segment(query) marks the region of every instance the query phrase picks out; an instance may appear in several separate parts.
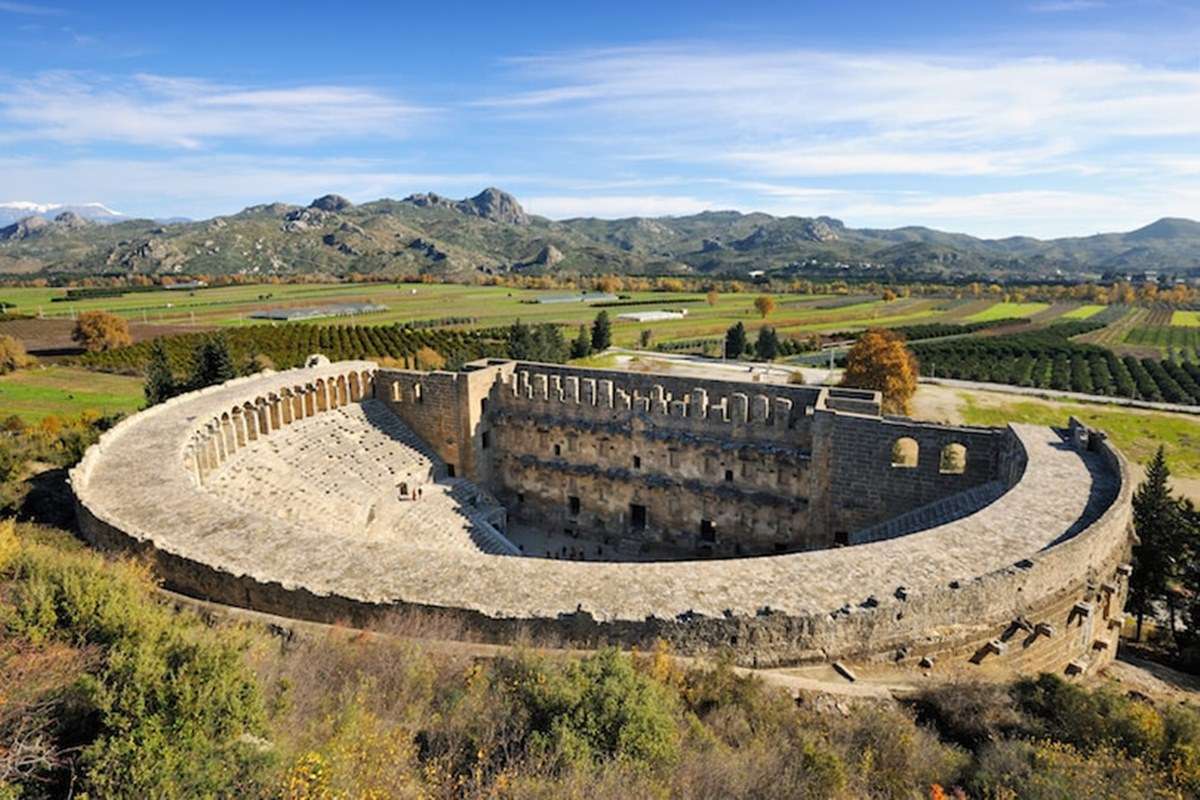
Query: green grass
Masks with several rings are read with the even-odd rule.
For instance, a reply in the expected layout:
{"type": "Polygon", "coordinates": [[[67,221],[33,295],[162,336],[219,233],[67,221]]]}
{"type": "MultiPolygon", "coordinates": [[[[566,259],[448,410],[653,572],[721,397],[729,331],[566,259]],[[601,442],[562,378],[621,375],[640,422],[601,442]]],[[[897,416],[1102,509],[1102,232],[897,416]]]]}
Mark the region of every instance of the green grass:
{"type": "Polygon", "coordinates": [[[1170,324],[1173,326],[1188,327],[1200,327],[1200,311],[1193,311],[1177,310],[1173,312],[1170,324]]]}
{"type": "Polygon", "coordinates": [[[1029,317],[1050,307],[1050,303],[1039,303],[1033,302],[1029,303],[1001,302],[966,318],[965,322],[980,322],[1001,319],[1029,317]]]}
{"type": "Polygon", "coordinates": [[[132,412],[140,408],[143,402],[143,380],[139,377],[104,374],[77,368],[53,366],[22,370],[0,377],[0,418],[15,415],[28,422],[36,422],[49,415],[55,415],[67,418],[89,411],[107,414],[132,412]]]}
{"type": "Polygon", "coordinates": [[[1106,306],[1097,304],[1089,304],[1080,306],[1061,315],[1060,319],[1082,320],[1087,319],[1093,316],[1106,308],[1106,306]]]}
{"type": "Polygon", "coordinates": [[[1143,465],[1148,462],[1160,445],[1164,447],[1172,471],[1182,477],[1200,477],[1200,417],[1190,418],[1179,415],[1079,404],[1032,401],[1017,401],[996,406],[979,404],[969,393],[959,393],[963,401],[962,413],[965,424],[993,426],[1014,422],[1064,427],[1069,416],[1074,415],[1087,424],[1106,432],[1126,457],[1143,465]]]}

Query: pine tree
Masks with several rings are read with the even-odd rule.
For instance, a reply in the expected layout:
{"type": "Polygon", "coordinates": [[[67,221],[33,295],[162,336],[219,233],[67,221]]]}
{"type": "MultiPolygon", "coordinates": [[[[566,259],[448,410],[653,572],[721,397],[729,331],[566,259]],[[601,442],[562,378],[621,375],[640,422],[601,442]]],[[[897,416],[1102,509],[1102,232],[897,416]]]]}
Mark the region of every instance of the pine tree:
{"type": "Polygon", "coordinates": [[[586,358],[591,352],[591,339],[586,325],[580,324],[577,337],[572,342],[570,355],[572,359],[586,358]]]}
{"type": "Polygon", "coordinates": [[[770,327],[763,327],[759,332],[758,336],[755,343],[755,354],[757,358],[766,361],[771,361],[775,359],[779,353],[779,341],[775,330],[770,327]]]}
{"type": "Polygon", "coordinates": [[[607,312],[602,309],[596,317],[593,323],[591,333],[591,344],[593,352],[600,352],[605,350],[612,345],[611,324],[607,312]]]}
{"type": "MultiPolygon", "coordinates": [[[[1200,510],[1195,507],[1190,500],[1182,500],[1180,508],[1182,551],[1180,577],[1186,604],[1184,610],[1185,630],[1179,635],[1190,648],[1195,648],[1200,641],[1200,510]]],[[[1186,660],[1194,662],[1195,656],[1186,660]]]]}
{"type": "Polygon", "coordinates": [[[727,329],[725,340],[725,358],[732,359],[740,359],[744,354],[747,344],[747,338],[745,328],[743,323],[739,322],[727,329]]]}
{"type": "Polygon", "coordinates": [[[156,339],[151,346],[150,358],[146,371],[146,378],[144,386],[144,393],[147,406],[153,406],[179,393],[179,389],[171,370],[166,349],[161,339],[156,339]]]}
{"type": "Polygon", "coordinates": [[[507,348],[509,357],[516,360],[529,360],[534,358],[532,334],[528,326],[517,319],[509,328],[507,348]]]}
{"type": "Polygon", "coordinates": [[[224,336],[216,335],[207,338],[199,345],[194,355],[193,370],[189,384],[192,390],[223,383],[238,376],[229,346],[224,336]]]}
{"type": "Polygon", "coordinates": [[[1135,527],[1139,542],[1133,547],[1134,571],[1131,579],[1129,605],[1137,617],[1136,639],[1140,641],[1145,615],[1153,612],[1155,602],[1167,599],[1174,614],[1173,603],[1169,594],[1169,583],[1174,573],[1181,526],[1183,521],[1179,501],[1172,495],[1169,485],[1170,472],[1166,462],[1164,450],[1161,446],[1147,469],[1145,481],[1138,487],[1133,498],[1133,514],[1135,527]]]}

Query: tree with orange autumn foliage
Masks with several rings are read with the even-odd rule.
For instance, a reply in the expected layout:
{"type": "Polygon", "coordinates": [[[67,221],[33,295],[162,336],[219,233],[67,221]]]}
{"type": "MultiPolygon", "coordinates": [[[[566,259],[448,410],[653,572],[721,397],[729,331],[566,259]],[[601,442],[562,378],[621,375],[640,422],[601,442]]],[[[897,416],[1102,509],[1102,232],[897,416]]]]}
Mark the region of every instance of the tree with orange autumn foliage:
{"type": "Polygon", "coordinates": [[[902,336],[893,331],[884,329],[873,329],[863,334],[848,353],[842,386],[881,391],[883,409],[885,413],[906,415],[910,413],[911,399],[916,390],[919,373],[919,365],[916,358],[907,347],[902,336]]]}
{"type": "Polygon", "coordinates": [[[72,339],[86,350],[90,352],[105,351],[132,344],[132,339],[127,320],[103,311],[89,311],[80,314],[72,333],[72,339]]]}
{"type": "Polygon", "coordinates": [[[754,307],[759,312],[760,316],[764,319],[775,309],[776,305],[774,298],[768,295],[760,295],[754,301],[754,307]]]}

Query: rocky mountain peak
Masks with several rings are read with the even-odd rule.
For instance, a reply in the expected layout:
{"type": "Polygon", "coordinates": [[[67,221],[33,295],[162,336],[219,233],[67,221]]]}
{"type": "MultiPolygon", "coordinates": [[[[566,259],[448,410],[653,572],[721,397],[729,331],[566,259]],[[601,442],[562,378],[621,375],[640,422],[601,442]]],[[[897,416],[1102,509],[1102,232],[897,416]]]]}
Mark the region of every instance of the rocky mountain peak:
{"type": "Polygon", "coordinates": [[[35,215],[27,217],[0,229],[0,240],[9,241],[16,241],[30,238],[42,234],[53,224],[43,217],[35,215]]]}
{"type": "Polygon", "coordinates": [[[525,225],[529,223],[529,217],[514,196],[494,187],[488,187],[478,194],[460,203],[469,207],[469,213],[498,222],[519,225],[525,225]]]}
{"type": "Polygon", "coordinates": [[[461,213],[497,222],[518,225],[529,225],[529,217],[514,196],[495,187],[488,187],[475,196],[458,201],[454,201],[434,193],[417,193],[404,198],[401,202],[424,208],[432,207],[453,209],[461,213]]]}
{"type": "Polygon", "coordinates": [[[349,208],[353,205],[348,199],[340,195],[334,194],[328,194],[315,199],[310,203],[309,207],[328,212],[339,212],[349,208]]]}

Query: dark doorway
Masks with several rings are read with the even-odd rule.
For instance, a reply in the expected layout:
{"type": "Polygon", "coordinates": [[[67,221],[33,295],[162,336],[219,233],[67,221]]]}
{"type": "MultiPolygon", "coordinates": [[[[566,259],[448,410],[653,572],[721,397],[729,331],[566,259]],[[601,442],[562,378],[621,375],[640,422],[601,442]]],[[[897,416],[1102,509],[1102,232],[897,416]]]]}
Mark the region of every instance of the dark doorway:
{"type": "Polygon", "coordinates": [[[575,496],[571,496],[568,498],[569,502],[569,512],[572,517],[579,515],[581,508],[581,502],[579,497],[575,496]]]}
{"type": "Polygon", "coordinates": [[[637,504],[630,504],[630,511],[631,528],[636,531],[645,530],[647,522],[646,506],[637,504]]]}
{"type": "Polygon", "coordinates": [[[724,480],[727,482],[732,482],[734,479],[734,473],[732,469],[726,469],[724,475],[724,480]]]}
{"type": "Polygon", "coordinates": [[[641,469],[641,457],[637,455],[633,455],[633,469],[641,469]]]}
{"type": "Polygon", "coordinates": [[[451,463],[447,463],[446,468],[447,466],[447,473],[448,477],[452,478],[456,477],[455,469],[455,465],[451,463]]]}
{"type": "Polygon", "coordinates": [[[701,541],[709,543],[715,543],[716,539],[716,533],[714,524],[711,520],[703,519],[700,524],[700,537],[701,541]]]}

